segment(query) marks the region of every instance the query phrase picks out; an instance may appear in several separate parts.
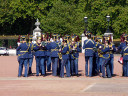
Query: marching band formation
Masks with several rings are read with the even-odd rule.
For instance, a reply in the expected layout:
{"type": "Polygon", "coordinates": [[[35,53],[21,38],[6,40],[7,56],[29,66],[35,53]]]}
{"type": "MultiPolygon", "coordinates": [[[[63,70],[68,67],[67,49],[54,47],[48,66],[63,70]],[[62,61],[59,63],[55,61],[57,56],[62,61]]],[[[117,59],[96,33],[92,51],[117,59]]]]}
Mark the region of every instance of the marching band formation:
{"type": "MultiPolygon", "coordinates": [[[[46,76],[46,72],[48,72],[52,71],[52,75],[54,76],[58,76],[62,78],[64,78],[64,66],[66,70],[66,77],[77,76],[81,75],[78,72],[78,66],[79,52],[81,52],[81,42],[79,38],[80,37],[75,35],[69,36],[71,35],[64,35],[66,36],[62,38],[61,39],[59,34],[55,34],[54,33],[52,37],[50,37],[46,34],[42,34],[42,36],[37,38],[35,43],[32,42],[32,37],[29,37],[29,41],[27,44],[25,36],[20,37],[20,42],[16,50],[17,52],[18,59],[19,65],[18,73],[18,77],[22,76],[23,65],[25,69],[24,76],[25,77],[29,77],[27,76],[32,75],[32,67],[33,59],[35,56],[36,64],[36,76],[46,76]]],[[[114,72],[113,73],[114,67],[114,57],[113,53],[117,51],[117,50],[121,50],[121,59],[119,59],[123,61],[123,76],[128,76],[128,53],[127,38],[128,36],[126,34],[122,34],[121,38],[121,42],[117,49],[113,43],[111,35],[109,36],[103,36],[103,38],[93,38],[90,32],[88,31],[84,34],[86,35],[88,39],[84,41],[83,49],[85,49],[85,63],[86,61],[85,68],[85,73],[86,77],[91,77],[97,75],[99,75],[104,78],[110,78],[113,76],[114,72]]]]}

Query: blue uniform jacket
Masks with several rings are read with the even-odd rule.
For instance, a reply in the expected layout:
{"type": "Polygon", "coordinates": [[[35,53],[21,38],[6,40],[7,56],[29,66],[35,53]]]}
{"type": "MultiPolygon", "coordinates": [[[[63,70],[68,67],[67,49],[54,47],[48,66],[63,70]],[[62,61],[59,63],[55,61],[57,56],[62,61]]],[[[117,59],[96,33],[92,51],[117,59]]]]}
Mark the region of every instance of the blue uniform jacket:
{"type": "Polygon", "coordinates": [[[64,60],[69,59],[69,47],[70,46],[66,45],[62,48],[61,54],[62,52],[62,59],[64,60]]]}
{"type": "Polygon", "coordinates": [[[93,48],[95,47],[95,41],[90,39],[84,41],[83,49],[85,49],[85,56],[94,56],[94,52],[93,48]]]}
{"type": "Polygon", "coordinates": [[[103,53],[103,57],[102,58],[106,59],[110,59],[110,52],[109,54],[110,50],[109,46],[105,46],[104,44],[104,48],[101,50],[103,53]]]}
{"type": "Polygon", "coordinates": [[[121,42],[119,46],[118,45],[118,50],[122,50],[125,45],[126,47],[126,42],[121,42]]]}
{"type": "Polygon", "coordinates": [[[112,46],[113,50],[110,50],[110,57],[113,58],[114,57],[113,53],[116,52],[116,48],[114,44],[112,46]]]}
{"type": "Polygon", "coordinates": [[[32,43],[28,43],[30,44],[30,49],[29,58],[33,58],[34,57],[33,54],[34,56],[33,48],[33,44],[32,43]]]}
{"type": "Polygon", "coordinates": [[[59,48],[59,47],[57,43],[55,42],[51,42],[49,46],[50,46],[51,57],[60,57],[58,56],[59,48]]]}
{"type": "Polygon", "coordinates": [[[26,43],[21,43],[20,46],[17,47],[16,52],[20,59],[21,58],[29,58],[30,50],[30,45],[26,43]]]}
{"type": "Polygon", "coordinates": [[[50,43],[47,43],[46,48],[47,46],[47,50],[46,55],[49,56],[51,55],[50,48],[50,43]]]}
{"type": "MultiPolygon", "coordinates": [[[[98,47],[102,45],[98,42],[96,42],[95,45],[96,49],[100,48],[98,47]]],[[[98,58],[98,52],[97,51],[94,53],[96,58],[97,56],[98,58]]]]}
{"type": "Polygon", "coordinates": [[[128,60],[128,46],[124,46],[122,50],[123,58],[123,60],[128,60]]]}
{"type": "Polygon", "coordinates": [[[79,46],[77,46],[76,51],[72,53],[70,51],[70,59],[78,59],[79,57],[79,53],[81,50],[79,46]]]}
{"type": "Polygon", "coordinates": [[[35,57],[42,57],[46,56],[46,47],[44,47],[38,46],[41,44],[34,44],[33,49],[35,52],[35,57]]]}

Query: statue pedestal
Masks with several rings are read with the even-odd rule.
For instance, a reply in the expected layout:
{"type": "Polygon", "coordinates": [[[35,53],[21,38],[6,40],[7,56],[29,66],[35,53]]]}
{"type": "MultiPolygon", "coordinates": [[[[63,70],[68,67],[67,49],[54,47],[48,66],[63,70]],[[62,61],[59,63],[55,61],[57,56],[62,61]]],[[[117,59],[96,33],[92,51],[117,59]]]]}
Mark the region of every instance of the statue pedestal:
{"type": "Polygon", "coordinates": [[[37,21],[35,23],[36,28],[33,30],[33,41],[31,42],[36,43],[37,37],[41,37],[41,29],[39,28],[40,24],[39,20],[37,18],[37,21]]]}
{"type": "Polygon", "coordinates": [[[113,42],[113,33],[104,33],[104,36],[110,36],[111,34],[111,38],[113,42]]]}
{"type": "Polygon", "coordinates": [[[83,49],[84,41],[88,39],[87,36],[84,35],[84,33],[81,35],[82,39],[81,41],[82,45],[82,53],[85,53],[85,49],[83,49]]]}

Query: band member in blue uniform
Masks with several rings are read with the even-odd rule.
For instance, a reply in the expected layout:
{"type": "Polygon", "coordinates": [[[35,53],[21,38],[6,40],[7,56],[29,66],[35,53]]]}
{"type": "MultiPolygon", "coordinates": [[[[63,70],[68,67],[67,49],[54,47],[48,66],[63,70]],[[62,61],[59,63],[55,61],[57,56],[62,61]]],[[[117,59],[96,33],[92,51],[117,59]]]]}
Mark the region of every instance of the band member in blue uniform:
{"type": "Polygon", "coordinates": [[[127,41],[127,45],[123,47],[122,52],[121,52],[123,55],[123,75],[124,77],[128,77],[128,43],[127,41]]]}
{"type": "Polygon", "coordinates": [[[78,60],[80,49],[79,45],[78,44],[77,42],[76,44],[77,40],[75,43],[75,39],[78,39],[72,36],[72,42],[70,46],[70,52],[71,66],[71,75],[73,76],[74,75],[79,76],[78,73],[78,60]]]}
{"type": "MultiPolygon", "coordinates": [[[[121,42],[119,46],[118,45],[118,50],[120,50],[121,55],[122,56],[118,59],[123,58],[123,51],[122,53],[123,47],[127,46],[127,41],[126,43],[127,38],[126,40],[127,34],[126,35],[125,33],[121,35],[121,42]]],[[[122,60],[117,62],[119,62],[119,63],[123,64],[123,61],[122,60]]],[[[124,76],[124,73],[121,74],[124,76]]],[[[124,70],[124,66],[123,69],[124,70]]],[[[123,72],[124,72],[125,71],[123,71],[123,72]]]]}
{"type": "Polygon", "coordinates": [[[102,57],[102,65],[101,66],[102,66],[102,77],[105,78],[107,76],[108,78],[111,78],[111,72],[110,72],[110,63],[109,62],[110,62],[110,49],[108,43],[110,42],[108,41],[108,37],[105,37],[105,44],[104,44],[104,48],[101,51],[103,55],[103,57],[102,57]],[[106,68],[106,74],[105,74],[105,68],[106,68]],[[106,75],[107,74],[107,75],[106,75]]]}
{"type": "Polygon", "coordinates": [[[45,55],[44,58],[44,69],[45,75],[46,77],[46,72],[47,60],[47,43],[46,34],[44,33],[42,33],[41,42],[42,47],[43,45],[44,55],[45,55]]]}
{"type": "MultiPolygon", "coordinates": [[[[59,56],[58,64],[57,71],[57,75],[60,76],[61,65],[62,61],[62,55],[60,50],[58,54],[59,56]]],[[[59,50],[63,49],[62,48],[62,41],[60,41],[60,35],[57,34],[57,43],[59,47],[59,50]]]]}
{"type": "Polygon", "coordinates": [[[109,38],[109,42],[110,54],[110,70],[112,77],[114,73],[113,74],[114,68],[114,55],[113,55],[115,51],[116,53],[116,48],[112,41],[112,39],[111,34],[109,38]]]}
{"type": "Polygon", "coordinates": [[[59,55],[58,57],[59,47],[56,41],[56,37],[57,39],[56,34],[53,34],[54,39],[53,42],[50,43],[50,49],[51,53],[52,67],[52,74],[53,76],[57,76],[57,70],[59,55]]]}
{"type": "Polygon", "coordinates": [[[100,38],[98,38],[98,42],[99,42],[97,47],[98,49],[97,48],[98,56],[98,65],[97,69],[98,67],[97,71],[100,73],[102,73],[101,67],[102,63],[102,58],[103,56],[101,52],[101,48],[102,50],[103,48],[104,47],[102,43],[102,39],[100,38]]]}
{"type": "Polygon", "coordinates": [[[47,47],[47,53],[46,51],[47,55],[47,71],[50,72],[51,70],[51,58],[50,45],[50,39],[48,39],[46,47],[47,47]]]}
{"type": "Polygon", "coordinates": [[[93,62],[93,68],[92,75],[94,76],[98,74],[98,69],[97,71],[98,67],[98,58],[99,60],[98,55],[97,48],[99,47],[99,43],[96,36],[93,36],[92,39],[93,40],[95,41],[94,53],[93,62]]]}
{"type": "MultiPolygon", "coordinates": [[[[17,43],[17,44],[19,47],[22,42],[22,37],[19,35],[17,43]]],[[[17,60],[19,64],[20,59],[18,55],[17,60]]],[[[20,55],[20,50],[18,51],[16,51],[17,56],[19,53],[20,55]]]]}
{"type": "Polygon", "coordinates": [[[27,77],[28,75],[28,68],[27,63],[28,65],[28,59],[30,51],[30,45],[26,43],[26,41],[25,36],[22,36],[22,43],[16,48],[18,49],[16,49],[19,60],[19,66],[18,77],[21,77],[23,68],[23,64],[25,68],[24,77],[27,77]]]}
{"type": "Polygon", "coordinates": [[[118,45],[118,50],[122,50],[125,45],[126,47],[126,39],[127,35],[126,34],[122,34],[121,37],[121,42],[119,46],[118,45]]]}
{"type": "Polygon", "coordinates": [[[28,64],[29,62],[29,67],[28,74],[32,74],[32,66],[34,55],[33,50],[32,37],[29,38],[29,43],[31,51],[29,55],[28,64]]]}
{"type": "MultiPolygon", "coordinates": [[[[71,42],[70,41],[70,35],[67,34],[65,37],[65,39],[67,42],[68,47],[70,47],[71,42]]],[[[71,65],[70,54],[67,56],[69,56],[68,63],[68,67],[70,70],[71,71],[71,65]]],[[[69,49],[70,51],[70,48],[69,49]]],[[[72,72],[70,72],[70,73],[71,73],[72,72]]]]}
{"type": "Polygon", "coordinates": [[[45,76],[46,75],[45,70],[45,65],[44,60],[45,62],[45,57],[46,45],[45,47],[42,43],[41,45],[41,37],[38,37],[37,39],[37,43],[35,44],[34,45],[33,49],[35,52],[36,66],[36,76],[39,76],[39,72],[41,68],[41,75],[45,76]]]}
{"type": "Polygon", "coordinates": [[[64,78],[64,65],[66,69],[66,77],[70,77],[70,68],[68,64],[69,56],[69,47],[67,43],[67,40],[64,40],[62,51],[61,50],[62,56],[62,62],[61,66],[60,77],[63,78],[64,78]]]}
{"type": "Polygon", "coordinates": [[[95,41],[91,40],[91,35],[88,31],[88,36],[87,34],[88,40],[85,40],[84,42],[83,49],[85,49],[85,63],[86,61],[85,68],[85,72],[86,76],[92,77],[92,72],[93,64],[93,60],[94,52],[93,48],[95,47],[95,41]],[[89,76],[88,73],[88,59],[89,61],[89,76]]]}

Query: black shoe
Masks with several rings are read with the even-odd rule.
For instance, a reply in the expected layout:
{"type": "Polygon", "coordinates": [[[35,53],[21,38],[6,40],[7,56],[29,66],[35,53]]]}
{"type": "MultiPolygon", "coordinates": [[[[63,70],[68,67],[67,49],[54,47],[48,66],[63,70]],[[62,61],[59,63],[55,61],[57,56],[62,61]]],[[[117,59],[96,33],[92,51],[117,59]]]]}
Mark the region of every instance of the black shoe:
{"type": "Polygon", "coordinates": [[[47,70],[47,72],[51,72],[51,70],[47,70]]]}
{"type": "Polygon", "coordinates": [[[89,77],[89,75],[84,75],[87,77],[89,77]]]}
{"type": "Polygon", "coordinates": [[[59,76],[61,77],[59,78],[65,78],[63,77],[59,76]]]}
{"type": "Polygon", "coordinates": [[[69,78],[70,77],[72,76],[65,76],[69,78]]]}
{"type": "Polygon", "coordinates": [[[40,75],[35,75],[38,77],[40,75]]]}
{"type": "Polygon", "coordinates": [[[47,75],[45,74],[41,76],[45,77],[47,75]]]}
{"type": "Polygon", "coordinates": [[[101,76],[104,78],[106,78],[106,76],[101,76]]]}
{"type": "Polygon", "coordinates": [[[77,77],[79,77],[79,74],[76,74],[77,77]]]}

